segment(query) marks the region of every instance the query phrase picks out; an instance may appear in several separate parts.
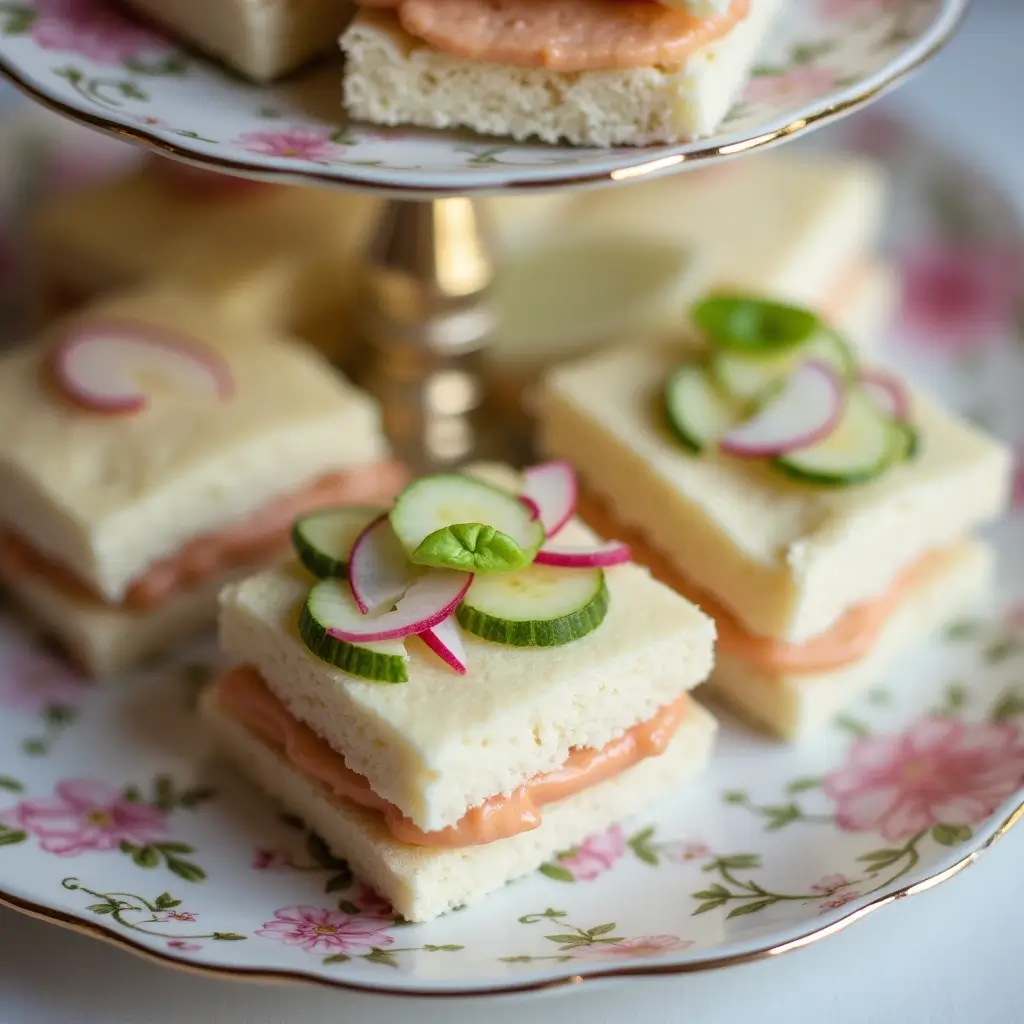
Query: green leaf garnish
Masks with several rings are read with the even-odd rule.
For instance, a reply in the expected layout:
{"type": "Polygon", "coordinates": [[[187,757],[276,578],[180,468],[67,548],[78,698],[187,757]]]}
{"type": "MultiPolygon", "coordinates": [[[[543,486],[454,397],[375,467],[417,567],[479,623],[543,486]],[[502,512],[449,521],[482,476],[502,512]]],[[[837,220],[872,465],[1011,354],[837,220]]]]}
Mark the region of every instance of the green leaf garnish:
{"type": "Polygon", "coordinates": [[[713,346],[743,352],[757,352],[774,349],[785,349],[807,342],[822,326],[819,316],[807,310],[776,302],[754,298],[728,295],[717,295],[701,301],[693,309],[691,317],[713,346]]]}
{"type": "Polygon", "coordinates": [[[476,523],[451,525],[429,534],[411,555],[411,562],[422,565],[485,574],[497,574],[515,571],[529,565],[531,558],[514,539],[490,526],[476,523]]]}

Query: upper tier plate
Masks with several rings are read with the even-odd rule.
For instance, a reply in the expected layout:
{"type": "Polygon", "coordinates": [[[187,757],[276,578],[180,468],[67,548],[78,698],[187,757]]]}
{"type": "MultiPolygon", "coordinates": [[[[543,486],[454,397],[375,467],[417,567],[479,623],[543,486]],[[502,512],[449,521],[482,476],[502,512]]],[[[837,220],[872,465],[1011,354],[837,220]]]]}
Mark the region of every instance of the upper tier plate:
{"type": "Polygon", "coordinates": [[[685,162],[726,157],[792,137],[868,103],[933,54],[949,38],[967,6],[967,0],[788,0],[786,13],[760,58],[750,85],[716,135],[692,143],[647,148],[589,149],[523,144],[466,134],[384,129],[345,124],[340,105],[340,64],[321,67],[283,86],[259,87],[244,83],[205,60],[127,19],[107,0],[5,0],[0,5],[0,71],[35,98],[66,115],[182,157],[250,175],[309,180],[395,194],[432,196],[542,187],[553,189],[614,182],[679,170],[685,162]]]}

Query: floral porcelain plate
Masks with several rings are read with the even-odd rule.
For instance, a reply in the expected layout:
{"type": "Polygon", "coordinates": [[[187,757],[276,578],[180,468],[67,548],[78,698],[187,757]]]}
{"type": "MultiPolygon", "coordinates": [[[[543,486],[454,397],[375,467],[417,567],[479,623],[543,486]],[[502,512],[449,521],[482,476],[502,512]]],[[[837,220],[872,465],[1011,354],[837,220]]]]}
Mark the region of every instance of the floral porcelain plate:
{"type": "Polygon", "coordinates": [[[32,96],[64,114],[190,159],[249,173],[268,173],[406,194],[464,193],[533,186],[570,187],[669,172],[687,161],[731,155],[787,138],[867,103],[929,57],[948,39],[967,6],[967,0],[787,0],[785,15],[761,55],[748,88],[715,136],[684,145],[603,150],[524,144],[455,133],[382,129],[344,122],[340,104],[340,58],[283,86],[251,86],[123,15],[111,0],[0,0],[0,70],[32,96]]]}
{"type": "MultiPolygon", "coordinates": [[[[1014,515],[995,529],[1005,587],[988,612],[957,623],[811,741],[798,747],[778,746],[726,718],[710,772],[675,800],[556,855],[541,870],[475,906],[424,926],[405,925],[297,820],[280,814],[236,775],[213,762],[195,721],[196,696],[217,665],[211,644],[200,644],[117,684],[84,684],[7,610],[0,613],[0,900],[19,909],[192,969],[258,978],[297,979],[390,993],[479,995],[554,988],[584,979],[695,971],[792,949],[834,932],[902,895],[924,891],[971,863],[1021,815],[1024,804],[1024,469],[1017,472],[1014,515]]],[[[886,118],[871,113],[815,137],[814,144],[868,149],[883,159],[895,177],[891,251],[903,274],[901,326],[888,351],[963,412],[1006,437],[1024,455],[1024,332],[1019,324],[1024,237],[1009,206],[980,178],[886,118]]],[[[0,135],[0,179],[6,157],[35,169],[19,179],[61,188],[69,163],[99,172],[117,165],[118,154],[68,148],[38,121],[0,135]]],[[[13,184],[0,200],[11,211],[23,208],[25,197],[13,184]]],[[[9,248],[8,281],[19,281],[16,234],[9,248]]]]}

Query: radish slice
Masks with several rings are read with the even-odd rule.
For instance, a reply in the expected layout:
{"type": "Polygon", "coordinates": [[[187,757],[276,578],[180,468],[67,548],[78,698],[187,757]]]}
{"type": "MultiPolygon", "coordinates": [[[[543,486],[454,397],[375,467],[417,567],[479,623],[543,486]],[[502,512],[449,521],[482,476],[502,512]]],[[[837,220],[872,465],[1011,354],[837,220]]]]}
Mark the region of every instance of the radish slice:
{"type": "Polygon", "coordinates": [[[859,383],[862,390],[880,410],[897,420],[904,421],[909,417],[909,398],[902,381],[892,375],[879,371],[865,371],[860,374],[859,383]]]}
{"type": "Polygon", "coordinates": [[[447,570],[429,570],[413,581],[394,609],[378,616],[360,615],[357,609],[340,607],[334,621],[326,624],[328,636],[351,643],[378,642],[419,634],[437,625],[450,615],[465,596],[473,579],[473,574],[447,570]]]}
{"type": "Polygon", "coordinates": [[[626,545],[618,542],[609,542],[597,548],[586,548],[552,545],[547,545],[541,548],[534,560],[535,564],[570,568],[589,568],[608,567],[623,564],[630,560],[630,550],[626,545]]]}
{"type": "Polygon", "coordinates": [[[540,519],[540,510],[535,501],[524,495],[519,495],[518,499],[530,512],[534,520],[540,519]]]}
{"type": "Polygon", "coordinates": [[[349,558],[348,580],[351,593],[361,613],[366,615],[386,607],[389,611],[406,591],[418,573],[418,569],[410,563],[403,547],[395,534],[385,513],[367,526],[354,542],[349,558]]]}
{"type": "Polygon", "coordinates": [[[779,393],[765,404],[754,416],[726,433],[720,443],[721,449],[731,455],[748,458],[777,456],[812,445],[832,432],[839,423],[845,404],[844,384],[834,369],[822,362],[810,361],[798,367],[788,378],[779,393]]]}
{"type": "Polygon", "coordinates": [[[536,508],[547,538],[555,536],[574,515],[578,498],[578,490],[574,471],[571,465],[563,460],[556,460],[528,468],[524,472],[524,482],[520,497],[536,508]]]}
{"type": "Polygon", "coordinates": [[[466,675],[468,667],[465,650],[460,631],[453,614],[435,626],[424,631],[418,635],[424,644],[448,666],[461,675],[466,675]]]}
{"type": "Polygon", "coordinates": [[[166,333],[147,324],[119,321],[83,325],[63,339],[55,351],[53,367],[56,380],[62,392],[77,404],[95,411],[110,414],[128,414],[142,411],[150,402],[139,378],[143,375],[151,375],[168,381],[194,392],[225,399],[232,393],[232,382],[228,366],[216,353],[189,339],[166,333]]]}

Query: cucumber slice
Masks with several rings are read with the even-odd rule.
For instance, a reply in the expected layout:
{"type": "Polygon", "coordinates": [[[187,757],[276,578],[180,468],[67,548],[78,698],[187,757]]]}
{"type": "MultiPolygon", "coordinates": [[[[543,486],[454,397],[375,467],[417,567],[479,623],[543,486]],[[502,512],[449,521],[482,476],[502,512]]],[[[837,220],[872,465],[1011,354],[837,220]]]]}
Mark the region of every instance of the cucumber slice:
{"type": "Polygon", "coordinates": [[[350,552],[355,541],[369,523],[382,514],[384,510],[365,506],[328,508],[295,519],[291,533],[293,547],[304,566],[314,575],[320,578],[346,577],[350,552]]]}
{"type": "Polygon", "coordinates": [[[751,354],[775,353],[807,343],[820,328],[821,323],[817,315],[806,309],[773,301],[738,295],[716,295],[702,301],[693,308],[692,317],[713,347],[751,354]]]}
{"type": "Polygon", "coordinates": [[[892,423],[896,461],[912,461],[920,454],[921,442],[918,432],[908,423],[902,420],[897,420],[892,423]]]}
{"type": "Polygon", "coordinates": [[[533,565],[519,572],[500,576],[477,576],[456,613],[457,622],[467,631],[489,641],[515,647],[549,647],[565,645],[581,638],[596,629],[604,619],[609,605],[609,596],[602,569],[569,569],[537,565],[533,565]]]}
{"type": "Polygon", "coordinates": [[[846,343],[834,330],[823,327],[805,344],[782,353],[762,355],[742,355],[732,352],[718,352],[712,356],[712,373],[723,389],[737,401],[751,402],[759,398],[791,373],[799,363],[812,359],[823,362],[839,371],[844,379],[849,379],[854,371],[855,362],[846,343]]]}
{"type": "Polygon", "coordinates": [[[815,444],[773,459],[771,465],[783,474],[800,481],[824,485],[845,486],[865,483],[878,477],[897,461],[899,448],[894,444],[893,423],[863,392],[853,389],[848,394],[845,412],[838,426],[829,436],[815,444]]]}
{"type": "Polygon", "coordinates": [[[738,403],[721,393],[709,376],[705,368],[698,364],[686,364],[672,372],[665,387],[664,402],[667,421],[674,435],[690,451],[697,454],[714,445],[742,417],[738,403]]]}
{"type": "Polygon", "coordinates": [[[414,562],[445,568],[467,570],[467,560],[478,554],[473,572],[505,572],[530,562],[545,540],[544,528],[530,509],[513,494],[475,478],[459,474],[437,474],[420,478],[400,493],[390,513],[390,521],[395,533],[414,562]],[[464,529],[455,537],[449,528],[475,526],[470,538],[464,529]],[[509,540],[520,549],[520,555],[508,544],[509,540]],[[479,530],[481,526],[491,527],[491,532],[479,530]],[[481,545],[479,553],[474,550],[477,544],[481,545]]]}
{"type": "Polygon", "coordinates": [[[403,640],[394,640],[357,644],[338,639],[328,634],[328,630],[339,621],[347,622],[361,615],[347,587],[335,579],[324,579],[315,584],[311,589],[299,617],[299,632],[307,648],[319,659],[351,675],[375,682],[388,683],[402,683],[408,680],[407,665],[408,657],[403,640]]]}

